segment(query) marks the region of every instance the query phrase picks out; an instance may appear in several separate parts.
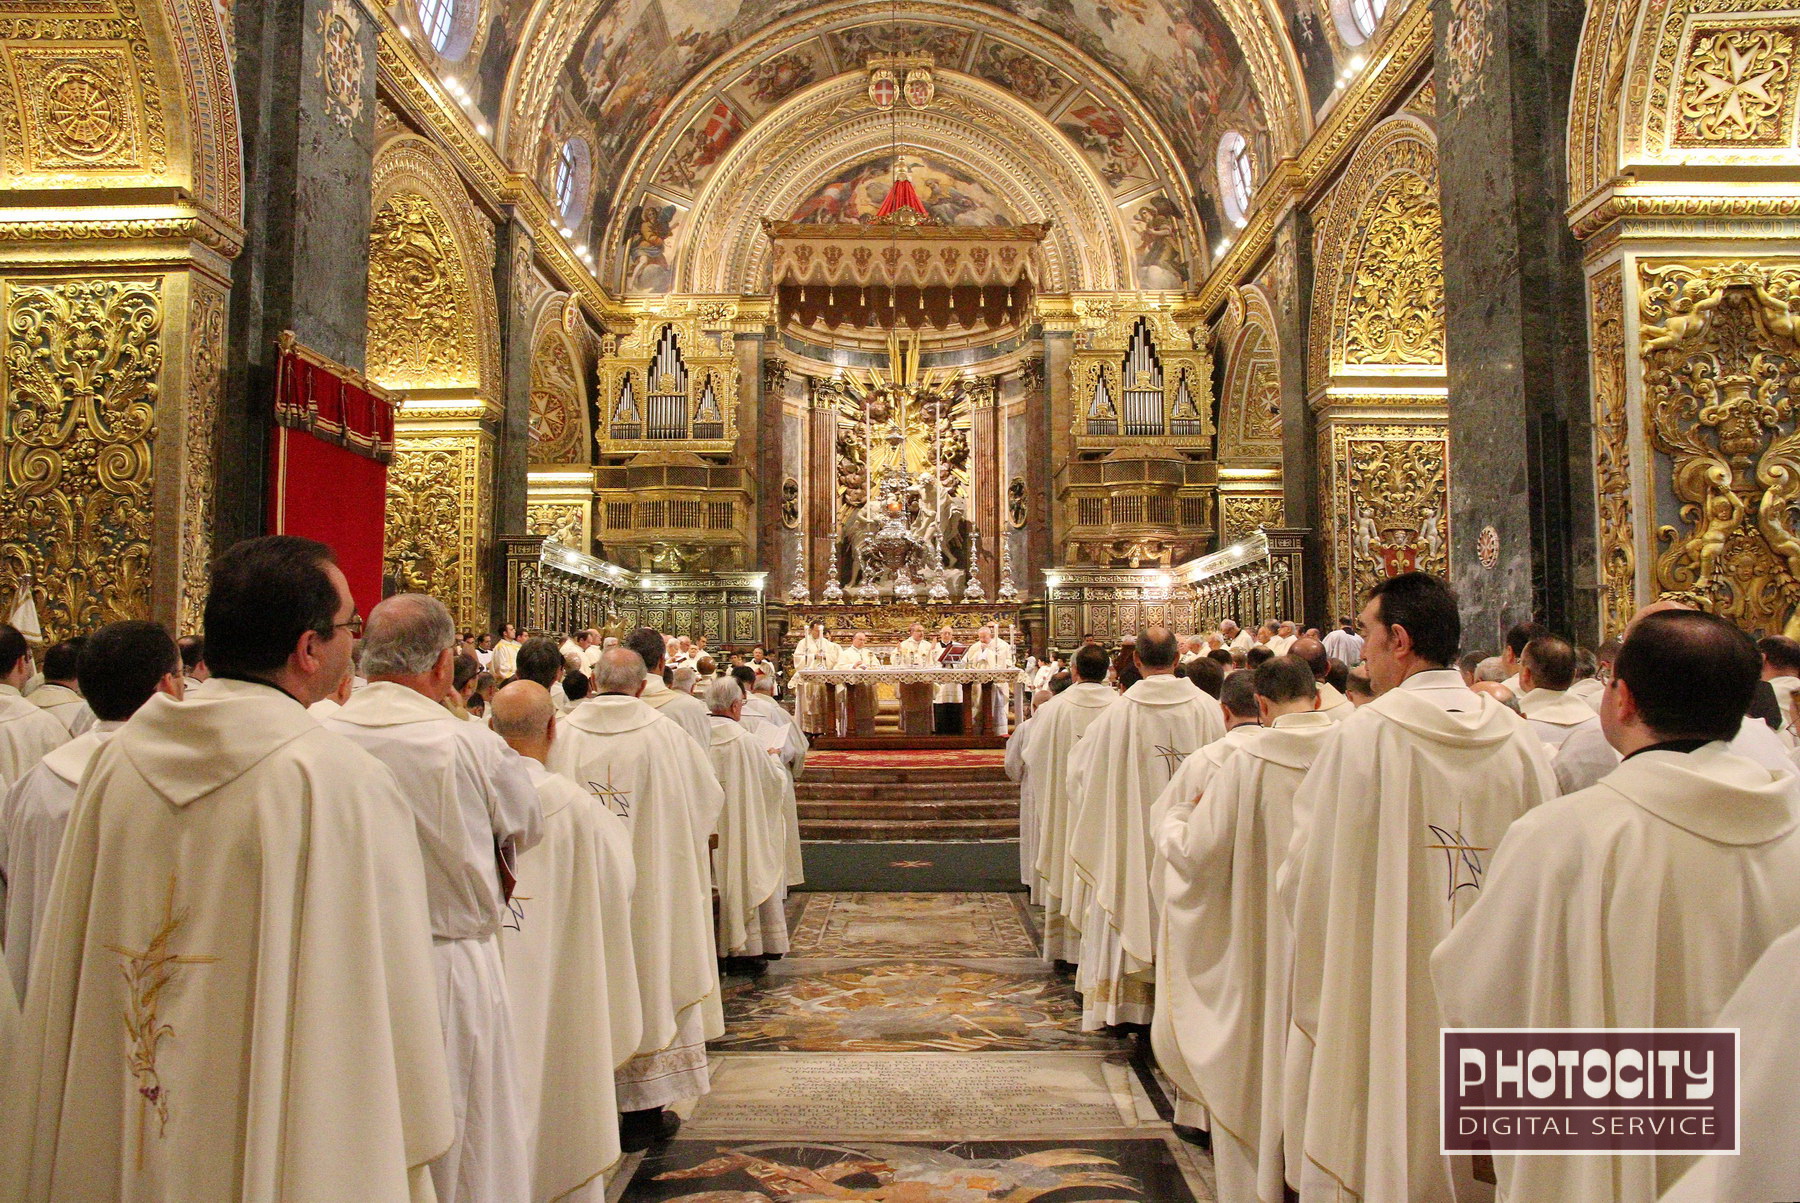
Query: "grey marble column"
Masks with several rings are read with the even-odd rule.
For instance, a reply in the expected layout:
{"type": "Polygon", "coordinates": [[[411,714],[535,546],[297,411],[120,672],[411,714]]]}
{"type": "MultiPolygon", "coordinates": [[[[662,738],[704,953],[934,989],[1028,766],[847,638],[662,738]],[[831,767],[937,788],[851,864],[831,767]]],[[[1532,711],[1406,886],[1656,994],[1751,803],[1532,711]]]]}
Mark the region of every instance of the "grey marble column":
{"type": "Polygon", "coordinates": [[[226,377],[220,420],[215,548],[262,532],[265,500],[266,453],[279,333],[291,329],[302,343],[353,368],[364,367],[372,165],[375,126],[376,20],[363,6],[342,6],[330,20],[333,32],[350,36],[362,51],[360,75],[345,74],[355,56],[327,55],[323,40],[330,0],[263,0],[237,6],[235,67],[243,142],[246,243],[233,271],[226,377]]]}
{"type": "Polygon", "coordinates": [[[1566,220],[1565,130],[1574,59],[1585,8],[1579,0],[1434,0],[1448,366],[1452,577],[1464,607],[1466,646],[1494,647],[1507,624],[1535,615],[1565,635],[1591,631],[1597,606],[1594,568],[1592,464],[1587,454],[1589,414],[1581,257],[1566,220]],[[1478,556],[1477,541],[1487,526],[1497,534],[1498,558],[1490,569],[1478,556]]]}
{"type": "Polygon", "coordinates": [[[1308,400],[1308,325],[1312,302],[1313,260],[1311,215],[1297,208],[1288,214],[1275,238],[1275,287],[1271,288],[1281,366],[1282,468],[1283,504],[1286,528],[1305,530],[1299,598],[1304,623],[1330,630],[1335,617],[1326,613],[1327,576],[1321,536],[1316,419],[1308,400]],[[1279,262],[1283,258],[1291,260],[1291,269],[1279,262]]]}
{"type": "MultiPolygon", "coordinates": [[[[501,377],[494,395],[503,407],[495,438],[492,529],[497,537],[526,534],[527,490],[530,450],[530,390],[532,370],[532,314],[526,309],[526,291],[521,285],[532,265],[535,249],[531,235],[515,213],[507,211],[496,229],[494,277],[500,324],[501,377]]],[[[490,626],[495,629],[507,619],[504,557],[495,556],[492,573],[490,626]]]]}

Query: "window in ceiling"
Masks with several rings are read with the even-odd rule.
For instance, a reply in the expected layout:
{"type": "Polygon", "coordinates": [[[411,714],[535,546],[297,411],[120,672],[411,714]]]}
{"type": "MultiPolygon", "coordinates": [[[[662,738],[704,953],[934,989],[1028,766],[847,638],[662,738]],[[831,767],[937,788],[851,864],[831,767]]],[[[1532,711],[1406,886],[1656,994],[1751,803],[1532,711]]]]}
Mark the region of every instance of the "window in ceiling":
{"type": "Polygon", "coordinates": [[[591,181],[591,151],[585,140],[579,137],[571,137],[563,143],[553,172],[552,187],[556,208],[565,226],[574,226],[578,223],[591,181]]]}
{"type": "Polygon", "coordinates": [[[1348,9],[1351,23],[1358,36],[1359,43],[1372,35],[1378,26],[1387,6],[1386,0],[1348,0],[1348,9]]]}
{"type": "Polygon", "coordinates": [[[472,43],[479,9],[479,0],[413,0],[420,28],[431,46],[441,58],[458,62],[466,56],[472,43]]]}
{"type": "Polygon", "coordinates": [[[1247,140],[1238,131],[1228,131],[1221,139],[1217,153],[1216,166],[1222,198],[1227,215],[1234,223],[1241,226],[1247,219],[1254,188],[1254,170],[1247,140]]]}

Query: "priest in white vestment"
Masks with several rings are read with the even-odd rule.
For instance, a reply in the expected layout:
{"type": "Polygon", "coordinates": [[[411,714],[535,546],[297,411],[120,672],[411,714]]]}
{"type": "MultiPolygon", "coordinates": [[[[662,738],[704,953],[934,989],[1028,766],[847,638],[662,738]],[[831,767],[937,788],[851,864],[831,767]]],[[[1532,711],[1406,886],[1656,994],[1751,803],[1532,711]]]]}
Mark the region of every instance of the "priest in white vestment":
{"type": "Polygon", "coordinates": [[[717,827],[719,842],[714,858],[715,881],[719,894],[716,935],[718,955],[735,963],[730,967],[760,971],[761,967],[738,964],[746,959],[785,955],[789,945],[784,909],[788,879],[786,790],[792,786],[770,748],[741,722],[744,696],[740,683],[730,676],[712,678],[706,687],[711,727],[710,758],[725,795],[717,827]]]}
{"type": "MultiPolygon", "coordinates": [[[[1439,1155],[1437,1091],[1421,1086],[1437,1080],[1438,1015],[1427,964],[1431,951],[1474,900],[1492,852],[1512,820],[1556,793],[1544,747],[1510,709],[1467,688],[1453,664],[1462,632],[1455,596],[1442,581],[1417,571],[1388,579],[1373,589],[1360,616],[1365,662],[1378,697],[1341,724],[1296,793],[1294,840],[1280,874],[1282,896],[1294,920],[1292,1018],[1283,1091],[1286,1170],[1305,1202],[1346,1197],[1435,1203],[1452,1198],[1452,1164],[1439,1155]]],[[[1454,1164],[1458,1179],[1467,1180],[1472,1170],[1465,1159],[1454,1164]]]]}
{"type": "Polygon", "coordinates": [[[79,735],[95,722],[95,716],[79,689],[78,672],[79,657],[86,641],[82,636],[61,641],[47,650],[44,657],[43,680],[26,696],[38,707],[50,713],[62,723],[71,736],[79,735]]]}
{"type": "Polygon", "coordinates": [[[771,676],[755,675],[753,681],[752,691],[745,701],[743,722],[774,732],[780,740],[772,745],[778,748],[782,762],[792,776],[798,776],[803,768],[809,744],[796,719],[773,698],[776,680],[771,676]]]}
{"type": "Polygon", "coordinates": [[[513,624],[504,623],[493,648],[489,666],[496,679],[503,683],[515,675],[517,667],[517,655],[522,643],[513,624]]]}
{"type": "MultiPolygon", "coordinates": [[[[850,735],[874,735],[877,704],[876,686],[872,684],[850,684],[840,687],[839,729],[850,735]]],[[[869,669],[879,666],[879,658],[869,645],[867,631],[853,632],[850,643],[840,649],[836,669],[869,669]]]]}
{"type": "MultiPolygon", "coordinates": [[[[1792,775],[1774,773],[1728,750],[1759,675],[1757,652],[1748,637],[1714,615],[1676,611],[1640,616],[1629,629],[1602,707],[1602,723],[1624,762],[1594,787],[1540,808],[1513,825],[1498,850],[1478,901],[1438,949],[1431,965],[1446,1025],[1461,1027],[1708,1027],[1767,946],[1800,923],[1800,788],[1792,775]]],[[[1623,1203],[1654,1198],[1692,1165],[1692,1156],[1496,1157],[1495,1164],[1502,1199],[1623,1203]]]]}
{"type": "Polygon", "coordinates": [[[518,1060],[520,1091],[529,1144],[533,1203],[603,1203],[608,1185],[604,1176],[621,1156],[614,1072],[637,1048],[643,1031],[631,930],[631,898],[637,875],[626,825],[595,796],[544,766],[559,731],[547,693],[536,682],[514,681],[497,692],[491,706],[493,728],[524,760],[543,809],[542,838],[536,847],[518,857],[512,911],[500,934],[518,1060]]]}
{"type": "Polygon", "coordinates": [[[1796,730],[1792,717],[1792,701],[1800,692],[1800,643],[1785,636],[1768,636],[1756,641],[1762,664],[1761,677],[1770,684],[1782,715],[1782,731],[1790,745],[1800,741],[1800,730],[1796,730]]]}
{"type": "Polygon", "coordinates": [[[371,682],[323,724],[391,767],[411,803],[424,856],[440,1015],[459,1129],[452,1149],[431,1168],[439,1203],[484,1203],[527,1196],[529,1164],[504,970],[497,938],[509,897],[504,879],[515,857],[538,842],[542,808],[522,759],[483,724],[460,720],[442,704],[453,680],[456,636],[453,619],[443,603],[422,594],[397,594],[381,602],[368,617],[361,663],[371,682]]]}
{"type": "MultiPolygon", "coordinates": [[[[1025,751],[1038,709],[1034,702],[1033,714],[1022,722],[1008,737],[1003,760],[1004,770],[1008,778],[1019,785],[1019,847],[1020,881],[1027,887],[1029,900],[1034,904],[1041,904],[1041,885],[1035,870],[1038,841],[1038,815],[1025,762],[1025,751]]],[[[1043,702],[1047,704],[1051,696],[1045,689],[1043,702]]]]}
{"type": "MultiPolygon", "coordinates": [[[[903,734],[923,735],[932,733],[932,711],[933,687],[926,683],[900,684],[897,689],[900,711],[901,730],[903,734]]],[[[900,667],[931,667],[937,663],[937,647],[927,635],[924,624],[915,622],[910,625],[907,638],[897,643],[893,663],[900,667]]]]}
{"type": "MultiPolygon", "coordinates": [[[[1016,667],[1011,644],[996,638],[993,626],[983,626],[978,631],[976,641],[964,652],[960,662],[962,667],[978,669],[1002,669],[1016,667]]],[[[975,690],[977,706],[984,707],[985,720],[988,730],[994,734],[1005,734],[1008,728],[1010,687],[1005,681],[966,687],[975,690]]]]}
{"type": "Polygon", "coordinates": [[[1078,917],[1072,921],[1066,905],[1076,878],[1069,851],[1071,756],[1091,723],[1120,697],[1105,681],[1109,663],[1103,649],[1092,645],[1081,648],[1071,660],[1073,683],[1041,709],[1024,760],[1025,772],[1034,782],[1038,843],[1034,871],[1041,885],[1044,914],[1043,958],[1050,963],[1072,964],[1079,958],[1080,926],[1078,917]]]}
{"type": "Polygon", "coordinates": [[[1771,942],[1718,1015],[1705,1026],[1740,1029],[1739,1088],[1739,1156],[1702,1156],[1661,1199],[1661,1203],[1717,1203],[1721,1200],[1800,1200],[1800,1126],[1793,1117],[1794,1082],[1800,1081],[1800,927],[1771,942]]]}
{"type": "Polygon", "coordinates": [[[794,780],[804,763],[808,743],[790,714],[776,703],[769,694],[775,684],[774,677],[756,677],[748,666],[740,665],[730,669],[730,675],[747,691],[739,720],[776,759],[782,768],[781,825],[784,848],[785,884],[789,888],[804,883],[803,852],[799,828],[797,799],[794,780]]]}
{"type": "Polygon", "coordinates": [[[6,788],[37,764],[45,754],[69,740],[69,729],[55,717],[23,696],[21,688],[34,674],[34,667],[28,646],[22,634],[10,624],[0,623],[0,789],[6,788]]]}
{"type": "Polygon", "coordinates": [[[706,1040],[724,1035],[712,915],[712,878],[708,848],[725,800],[707,752],[673,720],[638,701],[646,670],[639,654],[624,646],[605,650],[595,672],[598,692],[565,717],[550,755],[550,767],[604,801],[630,828],[637,875],[632,901],[632,929],[644,1031],[634,1055],[615,1074],[625,1150],[634,1151],[672,1135],[679,1122],[663,1107],[706,1094],[709,1086],[706,1040]]]}
{"type": "Polygon", "coordinates": [[[1175,800],[1158,831],[1158,846],[1167,866],[1166,951],[1179,947],[1181,957],[1160,967],[1158,1009],[1153,1034],[1159,1063],[1192,1081],[1210,1122],[1219,1203],[1282,1199],[1284,1179],[1282,1086],[1289,1022],[1290,928],[1276,889],[1277,872],[1291,839],[1294,793],[1339,725],[1318,711],[1311,669],[1292,655],[1264,663],[1254,673],[1263,729],[1218,767],[1199,799],[1175,800]]]}
{"type": "MultiPolygon", "coordinates": [[[[1149,829],[1157,851],[1152,870],[1159,915],[1158,946],[1164,959],[1159,969],[1159,983],[1179,996],[1192,995],[1190,956],[1181,944],[1193,937],[1179,912],[1189,898],[1205,887],[1187,882],[1169,866],[1162,845],[1171,809],[1185,814],[1197,801],[1222,764],[1261,733],[1261,712],[1254,686],[1255,672],[1243,671],[1223,680],[1219,698],[1226,729],[1224,736],[1200,748],[1185,759],[1150,809],[1149,829]]],[[[1204,1131],[1209,1124],[1196,1084],[1176,1052],[1175,1015],[1192,1010],[1181,996],[1170,1007],[1161,996],[1151,1022],[1152,1046],[1174,1089],[1174,1122],[1178,1127],[1204,1131]]]]}
{"type": "Polygon", "coordinates": [[[185,684],[175,643],[159,624],[135,620],[106,625],[83,642],[78,671],[85,695],[91,698],[97,721],[68,742],[55,749],[7,791],[0,805],[0,942],[17,998],[26,998],[30,960],[64,834],[82,776],[100,748],[150,697],[159,692],[180,700],[185,684]]]}
{"type": "Polygon", "coordinates": [[[1590,707],[1570,692],[1574,679],[1576,655],[1573,646],[1556,636],[1540,636],[1528,643],[1520,660],[1520,681],[1519,708],[1531,730],[1548,748],[1552,756],[1570,736],[1579,731],[1599,729],[1599,718],[1590,707]]]}
{"type": "Polygon", "coordinates": [[[413,1203],[433,1197],[427,1164],[450,1146],[454,1129],[434,988],[425,879],[412,813],[388,767],[317,723],[304,710],[346,675],[355,623],[353,597],[325,545],[279,535],[236,545],[215,560],[204,620],[213,678],[181,700],[156,695],[101,749],[84,777],[67,830],[40,934],[14,1062],[0,1098],[0,1199],[33,1203],[114,1200],[347,1200],[413,1203]]]}
{"type": "MultiPolygon", "coordinates": [[[[688,691],[674,688],[664,682],[663,673],[666,664],[661,660],[651,661],[667,646],[659,632],[647,627],[637,629],[625,638],[623,645],[636,652],[645,662],[647,673],[640,701],[675,721],[703,750],[710,745],[711,731],[706,705],[688,691]]],[[[684,636],[678,643],[688,643],[684,636]]]]}
{"type": "Polygon", "coordinates": [[[1356,709],[1347,696],[1328,681],[1331,670],[1330,658],[1326,652],[1324,643],[1319,639],[1308,636],[1297,639],[1292,645],[1288,654],[1298,657],[1309,665],[1314,673],[1320,712],[1333,721],[1340,722],[1348,718],[1356,709]]]}
{"type": "MultiPolygon", "coordinates": [[[[936,734],[963,734],[961,705],[965,686],[958,684],[944,684],[936,687],[933,696],[933,729],[936,734]]],[[[953,628],[946,624],[938,632],[934,644],[936,651],[936,664],[945,667],[954,667],[966,649],[956,640],[953,628]]]]}
{"type": "Polygon", "coordinates": [[[1174,672],[1178,652],[1173,634],[1163,627],[1150,627],[1136,640],[1136,658],[1143,675],[1087,732],[1071,770],[1081,773],[1074,791],[1069,847],[1077,875],[1087,890],[1076,984],[1083,997],[1083,1028],[1090,1031],[1117,1024],[1149,1024],[1154,1003],[1157,922],[1151,881],[1152,847],[1148,825],[1149,809],[1183,761],[1197,749],[1225,734],[1220,703],[1174,672]]]}
{"type": "MultiPolygon", "coordinates": [[[[795,713],[805,733],[815,736],[834,730],[835,708],[835,689],[832,685],[798,681],[794,681],[795,713]]],[[[836,667],[841,648],[826,636],[823,622],[814,621],[808,624],[805,634],[796,645],[793,662],[795,674],[807,669],[830,669],[836,667]]]]}

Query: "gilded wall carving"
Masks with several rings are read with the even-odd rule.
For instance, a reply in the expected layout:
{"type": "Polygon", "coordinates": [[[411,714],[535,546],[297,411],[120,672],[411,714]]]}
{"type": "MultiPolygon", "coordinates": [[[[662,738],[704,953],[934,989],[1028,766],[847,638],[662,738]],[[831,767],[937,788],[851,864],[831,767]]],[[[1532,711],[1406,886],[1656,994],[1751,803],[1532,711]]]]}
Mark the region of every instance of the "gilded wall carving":
{"type": "Polygon", "coordinates": [[[316,23],[321,52],[315,65],[326,102],[326,112],[339,127],[348,128],[360,117],[365,105],[363,86],[366,58],[360,35],[360,15],[351,0],[330,0],[318,10],[316,23]]]}
{"type": "Polygon", "coordinates": [[[1368,589],[1385,578],[1416,569],[1447,576],[1449,567],[1448,446],[1444,426],[1438,422],[1370,424],[1343,422],[1321,431],[1319,445],[1321,489],[1331,498],[1322,527],[1328,563],[1329,609],[1335,613],[1353,613],[1368,589]]]}
{"type": "Polygon", "coordinates": [[[1751,631],[1800,633],[1800,521],[1800,431],[1796,422],[1800,391],[1800,262],[1691,261],[1639,263],[1639,331],[1646,424],[1656,453],[1656,481],[1676,519],[1656,527],[1655,585],[1658,590],[1693,592],[1709,600],[1711,609],[1751,631]]]}
{"type": "Polygon", "coordinates": [[[183,632],[198,632],[202,627],[214,522],[214,473],[217,457],[217,436],[226,344],[226,293],[197,280],[193,282],[188,335],[188,364],[184,416],[181,523],[180,594],[176,619],[183,632]]]}
{"type": "Polygon", "coordinates": [[[479,352],[468,295],[467,270],[446,219],[423,194],[407,191],[394,194],[373,218],[368,298],[368,368],[370,376],[386,387],[448,387],[474,385],[480,380],[479,352]]]}
{"type": "Polygon", "coordinates": [[[1597,538],[1603,638],[1622,635],[1636,607],[1636,535],[1633,512],[1624,322],[1623,271],[1616,263],[1596,274],[1590,282],[1590,344],[1593,390],[1592,402],[1597,503],[1597,538]]]}
{"type": "Polygon", "coordinates": [[[388,473],[384,571],[400,590],[429,593],[446,603],[464,629],[481,629],[487,625],[485,575],[480,567],[488,529],[485,482],[492,478],[492,440],[480,434],[402,436],[388,473]]]}
{"type": "Polygon", "coordinates": [[[543,315],[534,345],[529,395],[530,431],[530,463],[537,464],[587,463],[589,442],[580,370],[553,307],[543,315]]]}
{"type": "Polygon", "coordinates": [[[144,145],[147,140],[147,118],[127,46],[30,48],[7,46],[7,61],[19,96],[26,99],[18,114],[23,139],[13,146],[12,170],[16,173],[144,168],[144,145]]]}
{"type": "Polygon", "coordinates": [[[566,547],[585,550],[587,546],[586,530],[587,520],[586,507],[582,503],[565,501],[528,504],[526,517],[527,529],[531,534],[552,538],[566,547]]]}
{"type": "Polygon", "coordinates": [[[1248,459],[1278,460],[1282,457],[1281,368],[1275,318],[1266,295],[1260,288],[1245,285],[1232,294],[1221,330],[1221,344],[1226,360],[1221,407],[1218,453],[1221,463],[1248,459]]]}
{"type": "Polygon", "coordinates": [[[1785,146],[1790,141],[1789,118],[1793,92],[1792,64],[1795,39],[1790,29],[1800,28],[1800,21],[1789,27],[1701,28],[1693,32],[1680,82],[1679,109],[1673,145],[1702,146],[1719,143],[1753,146],[1785,146]]]}
{"type": "Polygon", "coordinates": [[[1285,512],[1283,498],[1278,494],[1223,494],[1219,497],[1222,541],[1228,544],[1253,532],[1261,526],[1280,527],[1285,524],[1285,512]]]}
{"type": "Polygon", "coordinates": [[[32,573],[40,589],[40,616],[47,637],[54,639],[116,620],[149,616],[153,527],[152,450],[165,321],[161,282],[150,279],[14,280],[5,281],[0,358],[5,367],[4,416],[0,437],[4,447],[4,475],[0,479],[0,511],[8,516],[0,547],[0,567],[15,581],[20,573],[32,573]]]}

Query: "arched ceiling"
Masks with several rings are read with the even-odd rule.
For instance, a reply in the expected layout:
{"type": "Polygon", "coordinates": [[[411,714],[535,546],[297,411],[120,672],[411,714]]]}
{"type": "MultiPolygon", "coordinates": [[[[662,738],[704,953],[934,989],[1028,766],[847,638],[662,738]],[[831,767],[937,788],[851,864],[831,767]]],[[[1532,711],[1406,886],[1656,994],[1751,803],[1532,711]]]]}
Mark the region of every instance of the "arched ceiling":
{"type": "MultiPolygon", "coordinates": [[[[581,137],[592,149],[585,212],[568,215],[577,240],[591,243],[600,262],[616,255],[622,226],[644,204],[681,210],[705,187],[705,175],[751,129],[795,96],[837,77],[862,75],[869,53],[928,51],[941,74],[958,73],[1002,89],[1054,126],[1103,177],[1114,199],[1155,193],[1197,244],[1222,230],[1214,157],[1220,136],[1229,129],[1245,134],[1260,171],[1296,149],[1311,126],[1306,80],[1288,33],[1297,12],[1328,0],[895,0],[501,0],[462,0],[473,22],[457,39],[463,58],[437,63],[491,120],[502,155],[549,185],[557,151],[569,137],[581,137]]],[[[397,20],[417,29],[414,0],[392,0],[397,20]]]]}

